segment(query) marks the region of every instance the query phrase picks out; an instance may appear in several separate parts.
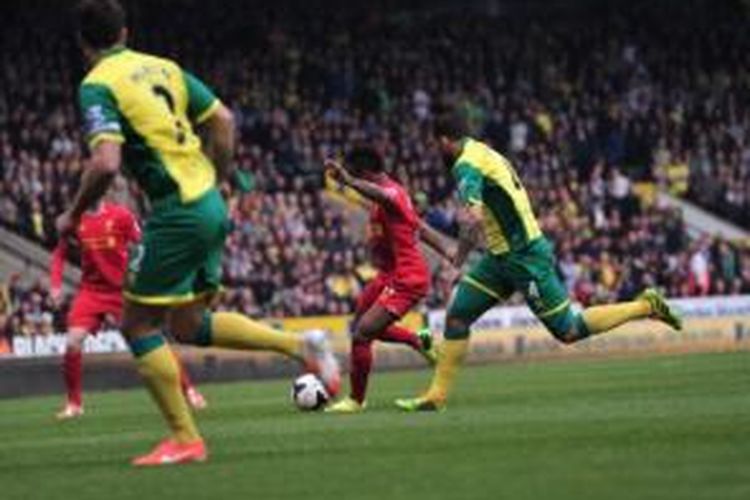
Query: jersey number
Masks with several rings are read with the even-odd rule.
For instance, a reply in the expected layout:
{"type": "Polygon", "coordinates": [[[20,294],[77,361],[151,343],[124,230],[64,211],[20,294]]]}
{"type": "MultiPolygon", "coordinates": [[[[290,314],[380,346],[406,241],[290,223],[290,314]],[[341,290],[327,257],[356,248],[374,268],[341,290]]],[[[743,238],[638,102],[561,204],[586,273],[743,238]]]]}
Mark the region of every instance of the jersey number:
{"type": "Polygon", "coordinates": [[[173,96],[166,87],[157,84],[152,86],[151,89],[154,95],[158,98],[164,101],[171,115],[175,118],[176,136],[176,142],[181,145],[185,143],[186,139],[185,126],[176,114],[176,109],[173,96]]]}

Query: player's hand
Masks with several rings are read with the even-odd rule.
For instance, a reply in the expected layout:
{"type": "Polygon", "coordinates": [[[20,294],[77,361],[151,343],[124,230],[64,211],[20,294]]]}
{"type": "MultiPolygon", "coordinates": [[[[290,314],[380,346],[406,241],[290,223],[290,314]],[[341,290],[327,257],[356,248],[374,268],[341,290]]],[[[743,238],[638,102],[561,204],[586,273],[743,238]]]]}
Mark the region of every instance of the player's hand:
{"type": "Polygon", "coordinates": [[[73,233],[78,222],[69,211],[64,211],[56,220],[55,226],[59,236],[62,237],[67,235],[73,233]]]}
{"type": "Polygon", "coordinates": [[[335,180],[343,184],[348,184],[351,178],[351,176],[340,163],[330,158],[325,160],[324,165],[326,170],[331,177],[335,180]]]}
{"type": "Polygon", "coordinates": [[[459,282],[462,276],[462,275],[459,269],[451,265],[451,266],[446,267],[445,272],[445,277],[447,281],[451,284],[451,288],[455,287],[459,282]]]}

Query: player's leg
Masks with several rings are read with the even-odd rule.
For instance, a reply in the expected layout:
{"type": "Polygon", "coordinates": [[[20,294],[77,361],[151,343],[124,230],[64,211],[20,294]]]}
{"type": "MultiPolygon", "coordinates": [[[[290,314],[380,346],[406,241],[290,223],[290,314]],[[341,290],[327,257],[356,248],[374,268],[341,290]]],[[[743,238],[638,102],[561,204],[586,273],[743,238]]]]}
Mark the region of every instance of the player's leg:
{"type": "Polygon", "coordinates": [[[365,406],[366,389],[373,361],[372,340],[357,334],[361,319],[365,314],[376,302],[388,283],[388,278],[384,275],[380,274],[370,281],[361,292],[357,298],[355,317],[352,323],[350,333],[351,338],[349,362],[349,371],[350,391],[349,396],[328,406],[325,411],[331,413],[357,413],[363,410],[365,406]]]}
{"type": "Polygon", "coordinates": [[[62,420],[79,417],[83,414],[82,389],[82,348],[85,338],[88,334],[87,330],[80,327],[71,327],[66,335],[66,339],[65,352],[63,356],[63,378],[66,390],[66,402],[62,410],[57,413],[57,418],[62,420]]]}
{"type": "Polygon", "coordinates": [[[74,300],[67,318],[68,331],[66,335],[66,344],[62,362],[63,379],[66,390],[66,402],[62,410],[57,413],[57,418],[61,420],[79,417],[83,414],[82,389],[82,349],[84,341],[89,332],[96,331],[99,326],[99,316],[95,301],[92,295],[86,292],[79,292],[74,300]]]}
{"type": "Polygon", "coordinates": [[[681,328],[680,318],[674,313],[660,294],[653,290],[647,290],[633,301],[590,307],[579,313],[574,312],[566,290],[555,269],[554,258],[549,245],[546,241],[542,241],[519,267],[523,268],[523,282],[519,287],[523,292],[530,308],[551,333],[560,341],[567,344],[574,343],[593,335],[605,333],[627,322],[653,317],[662,321],[677,329],[681,328]]]}
{"type": "Polygon", "coordinates": [[[460,282],[454,292],[446,314],[444,339],[439,349],[437,363],[429,389],[422,396],[411,399],[401,399],[396,401],[396,406],[405,411],[434,411],[442,408],[445,404],[454,384],[458,371],[464,360],[468,350],[471,325],[488,310],[507,297],[509,293],[494,257],[488,255],[482,258],[460,282]]]}
{"type": "Polygon", "coordinates": [[[278,352],[300,362],[308,369],[319,375],[331,395],[337,394],[340,386],[339,368],[326,337],[322,332],[316,331],[309,332],[304,335],[278,330],[239,313],[229,312],[211,312],[201,303],[199,308],[178,307],[170,313],[169,331],[180,341],[202,347],[219,347],[236,350],[258,350],[278,352]]]}
{"type": "Polygon", "coordinates": [[[560,341],[567,344],[574,343],[594,335],[599,335],[610,331],[628,322],[650,318],[657,319],[678,330],[681,329],[681,319],[671,310],[662,296],[656,290],[647,290],[634,300],[630,301],[589,307],[578,313],[572,311],[569,301],[562,302],[559,307],[538,315],[549,331],[560,341]]]}
{"type": "MultiPolygon", "coordinates": [[[[379,287],[376,300],[354,323],[351,353],[351,364],[350,379],[351,389],[350,398],[339,402],[329,408],[329,412],[346,413],[353,413],[364,409],[367,388],[373,360],[372,344],[373,340],[382,340],[409,345],[420,353],[432,351],[431,336],[429,338],[430,344],[425,348],[417,333],[395,324],[422,297],[417,294],[400,293],[387,287],[379,287]]],[[[370,295],[369,290],[365,296],[370,295]]]]}
{"type": "Polygon", "coordinates": [[[362,406],[366,397],[367,387],[372,366],[372,342],[388,328],[399,318],[376,302],[355,323],[352,341],[351,360],[352,371],[350,375],[351,389],[351,398],[362,406]]]}
{"type": "Polygon", "coordinates": [[[301,335],[279,331],[241,314],[232,312],[209,313],[202,303],[220,289],[221,260],[227,228],[226,209],[223,199],[217,190],[213,190],[189,205],[157,207],[144,234],[144,250],[135,279],[125,294],[138,303],[147,304],[152,303],[189,304],[200,301],[200,307],[189,311],[181,306],[170,314],[170,333],[181,341],[201,346],[212,346],[243,350],[268,350],[281,353],[307,364],[309,369],[318,373],[331,394],[337,392],[340,384],[338,366],[324,334],[317,332],[301,335]]]}
{"type": "Polygon", "coordinates": [[[150,306],[128,301],[125,305],[122,323],[122,331],[136,360],[138,370],[170,429],[170,436],[159,444],[151,453],[134,459],[133,464],[139,466],[145,466],[206,460],[206,450],[180,386],[180,366],[161,329],[165,316],[165,307],[150,306]]]}
{"type": "Polygon", "coordinates": [[[397,285],[388,293],[381,294],[378,299],[378,304],[396,318],[377,335],[377,339],[384,342],[401,344],[409,346],[425,358],[431,366],[435,364],[437,355],[435,350],[431,331],[427,327],[416,332],[404,326],[397,324],[396,321],[406,316],[426,295],[428,287],[426,283],[423,287],[401,287],[397,285]]]}
{"type": "Polygon", "coordinates": [[[664,323],[676,330],[682,330],[682,318],[667,302],[663,295],[655,289],[650,288],[639,294],[634,301],[592,307],[585,309],[582,313],[583,319],[592,335],[608,331],[624,323],[638,319],[650,318],[664,323]]]}

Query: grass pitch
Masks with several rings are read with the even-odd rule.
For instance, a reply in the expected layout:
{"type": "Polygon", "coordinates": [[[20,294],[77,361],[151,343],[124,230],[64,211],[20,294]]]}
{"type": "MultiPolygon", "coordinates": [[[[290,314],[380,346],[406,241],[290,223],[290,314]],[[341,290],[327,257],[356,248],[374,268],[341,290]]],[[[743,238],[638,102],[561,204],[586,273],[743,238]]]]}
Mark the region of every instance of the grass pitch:
{"type": "Polygon", "coordinates": [[[496,365],[466,369],[447,413],[403,415],[391,408],[392,398],[412,394],[425,385],[428,372],[374,374],[369,412],[355,417],[297,413],[288,402],[289,381],[212,385],[203,387],[211,406],[198,417],[213,456],[207,464],[138,471],[127,466],[129,457],[145,451],[163,435],[163,426],[144,390],[88,394],[86,416],[80,421],[58,424],[51,418],[61,398],[0,401],[0,495],[1,499],[235,499],[484,499],[750,499],[750,352],[632,359],[496,365]]]}

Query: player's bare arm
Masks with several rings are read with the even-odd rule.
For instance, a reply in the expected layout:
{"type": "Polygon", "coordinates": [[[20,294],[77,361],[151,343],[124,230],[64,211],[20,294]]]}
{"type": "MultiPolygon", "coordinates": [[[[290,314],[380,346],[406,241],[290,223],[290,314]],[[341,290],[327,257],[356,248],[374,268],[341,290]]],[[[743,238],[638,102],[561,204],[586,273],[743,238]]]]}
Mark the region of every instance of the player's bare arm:
{"type": "Polygon", "coordinates": [[[235,122],[232,112],[224,105],[220,104],[201,126],[204,130],[203,134],[206,139],[204,146],[204,151],[211,160],[215,167],[220,180],[226,180],[230,179],[234,171],[233,159],[234,155],[236,141],[235,122]]]}
{"type": "Polygon", "coordinates": [[[120,168],[121,162],[121,145],[116,141],[103,140],[96,144],[81,179],[81,184],[71,207],[58,217],[56,224],[56,229],[60,235],[66,234],[74,230],[82,214],[102,198],[109,188],[120,168]]]}
{"type": "Polygon", "coordinates": [[[453,264],[457,254],[457,248],[446,244],[444,239],[436,230],[431,227],[424,221],[420,221],[419,235],[421,240],[429,247],[442,257],[452,264],[453,264]]]}
{"type": "Polygon", "coordinates": [[[353,175],[340,163],[332,159],[327,159],[325,162],[325,167],[331,177],[342,184],[355,190],[366,199],[372,202],[377,203],[387,208],[395,208],[391,199],[383,188],[374,183],[353,175]]]}
{"type": "Polygon", "coordinates": [[[480,205],[473,204],[467,206],[462,210],[461,217],[462,222],[460,223],[458,245],[453,261],[454,266],[461,267],[472,250],[480,244],[482,237],[482,225],[483,217],[480,205]]]}

